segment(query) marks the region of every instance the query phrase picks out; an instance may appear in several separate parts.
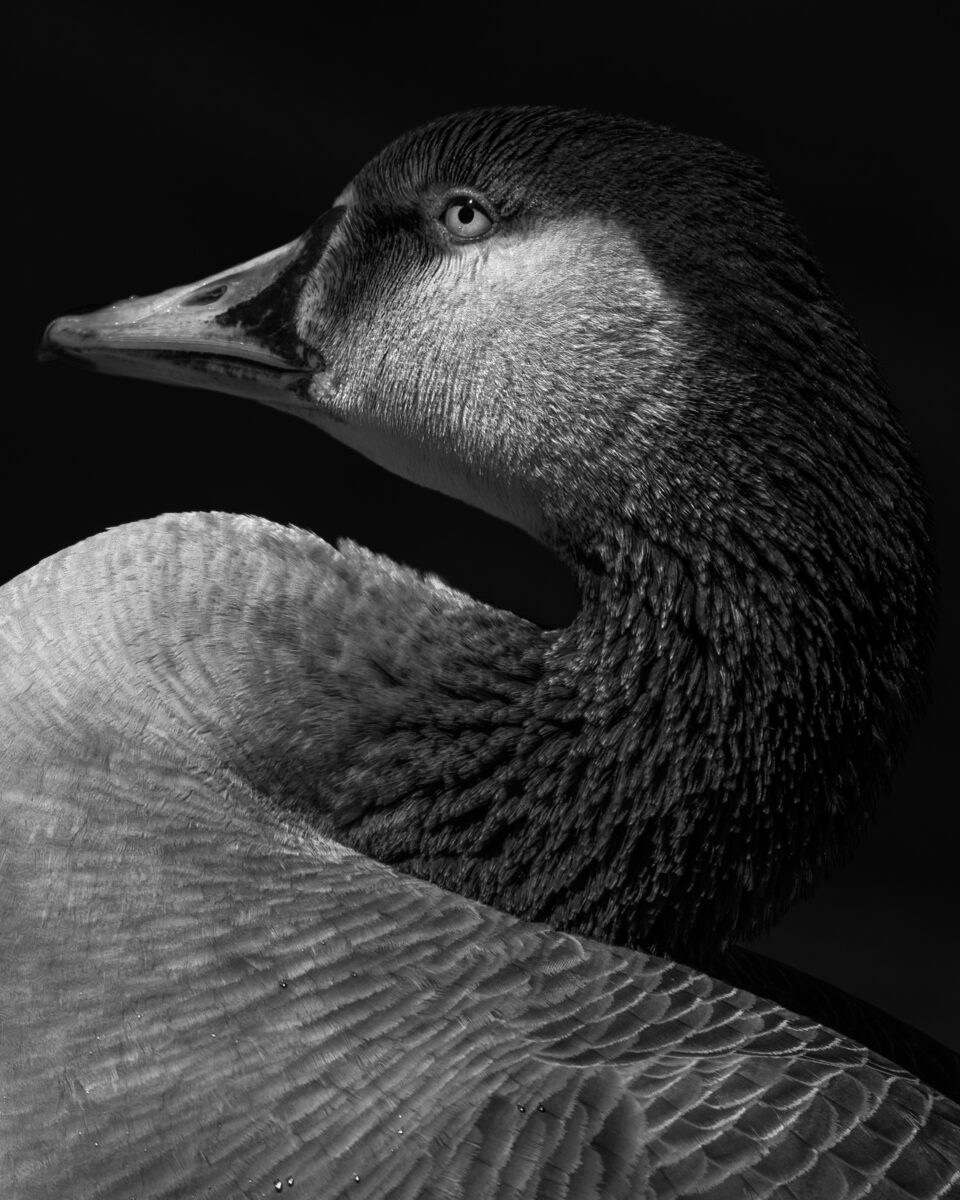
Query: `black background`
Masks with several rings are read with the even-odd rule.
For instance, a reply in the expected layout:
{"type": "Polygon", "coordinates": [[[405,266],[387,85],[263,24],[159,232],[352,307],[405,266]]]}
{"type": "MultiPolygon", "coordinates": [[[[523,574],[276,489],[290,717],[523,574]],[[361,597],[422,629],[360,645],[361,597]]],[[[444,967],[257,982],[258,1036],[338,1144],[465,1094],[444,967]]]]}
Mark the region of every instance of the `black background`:
{"type": "Polygon", "coordinates": [[[39,5],[15,49],[22,80],[7,123],[24,134],[24,152],[7,192],[24,202],[21,224],[7,226],[14,305],[7,321],[6,358],[14,364],[3,406],[5,531],[0,580],[102,528],[166,511],[209,509],[251,512],[309,527],[331,541],[344,534],[549,626],[568,619],[576,603],[570,582],[548,555],[515,530],[383,473],[293,418],[227,397],[37,368],[31,354],[46,321],[73,308],[187,282],[288,241],[320,213],[359,166],[393,136],[433,116],[482,103],[544,102],[628,113],[720,139],[764,160],[864,332],[901,409],[934,495],[943,574],[943,613],[933,676],[934,700],[880,819],[854,859],[760,943],[767,951],[854,991],[960,1047],[960,820],[954,794],[960,583],[958,579],[955,381],[955,260],[945,249],[954,130],[946,119],[946,26],[917,4],[862,6],[679,4],[664,12],[631,7],[496,6],[459,0],[429,7],[264,5],[259,12],[207,5],[200,14],[178,6],[39,5]]]}

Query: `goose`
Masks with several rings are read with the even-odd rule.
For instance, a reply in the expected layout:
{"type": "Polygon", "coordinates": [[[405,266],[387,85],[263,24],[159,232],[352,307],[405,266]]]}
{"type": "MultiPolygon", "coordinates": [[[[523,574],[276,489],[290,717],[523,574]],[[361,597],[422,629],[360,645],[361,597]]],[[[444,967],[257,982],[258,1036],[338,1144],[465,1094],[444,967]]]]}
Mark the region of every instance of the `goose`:
{"type": "Polygon", "coordinates": [[[5,1180],[16,1196],[385,1198],[948,1197],[960,1184],[960,1107],[905,1069],[833,1029],[698,969],[718,950],[764,929],[851,847],[886,786],[922,697],[934,616],[927,501],[905,436],[865,350],[758,166],[721,145],[624,117],[521,106],[454,114],[397,139],[368,164],[301,238],[196,284],[53,322],[44,353],[95,370],[232,393],[298,415],[392,471],[515,523],[561,556],[579,582],[580,611],[567,629],[547,631],[361,548],[245,515],[173,514],[112,529],[54,555],[0,590],[0,1066],[5,1180]]]}

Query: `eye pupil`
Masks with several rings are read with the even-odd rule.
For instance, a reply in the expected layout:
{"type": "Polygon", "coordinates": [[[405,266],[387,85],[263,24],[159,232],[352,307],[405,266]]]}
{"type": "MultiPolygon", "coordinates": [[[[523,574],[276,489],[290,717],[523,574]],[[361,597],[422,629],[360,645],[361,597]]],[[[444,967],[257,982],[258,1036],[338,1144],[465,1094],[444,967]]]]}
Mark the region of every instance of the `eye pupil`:
{"type": "Polygon", "coordinates": [[[482,205],[470,197],[454,197],[446,206],[441,218],[448,232],[457,240],[478,239],[491,230],[494,224],[482,205]]]}

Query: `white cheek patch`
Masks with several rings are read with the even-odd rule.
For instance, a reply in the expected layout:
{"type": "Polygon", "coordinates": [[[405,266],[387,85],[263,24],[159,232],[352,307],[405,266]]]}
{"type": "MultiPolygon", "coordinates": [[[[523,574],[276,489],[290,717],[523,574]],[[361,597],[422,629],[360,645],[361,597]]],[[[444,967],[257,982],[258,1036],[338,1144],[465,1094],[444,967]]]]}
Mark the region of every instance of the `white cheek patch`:
{"type": "Polygon", "coordinates": [[[619,223],[590,216],[550,222],[541,228],[514,235],[495,236],[474,247],[465,247],[460,259],[466,259],[470,250],[476,254],[466,281],[492,294],[501,293],[522,306],[524,301],[543,301],[562,296],[565,302],[576,301],[592,309],[600,302],[609,309],[619,304],[633,306],[643,299],[650,310],[673,304],[670,294],[644,255],[632,234],[619,223]]]}
{"type": "Polygon", "coordinates": [[[539,292],[564,280],[576,278],[581,274],[585,259],[611,258],[615,247],[619,257],[627,260],[637,253],[635,244],[614,225],[606,225],[594,220],[579,219],[547,224],[542,229],[491,237],[475,247],[465,246],[460,257],[465,258],[470,254],[475,258],[474,276],[490,289],[507,289],[513,292],[531,290],[539,292]]]}
{"type": "Polygon", "coordinates": [[[455,369],[466,364],[472,376],[466,398],[477,402],[461,413],[474,437],[473,450],[502,470],[518,455],[521,470],[532,462],[523,451],[568,447],[570,456],[580,456],[592,437],[601,438],[617,398],[632,390],[644,421],[652,421],[666,405],[658,381],[683,351],[687,331],[681,300],[661,279],[632,234],[618,222],[587,216],[549,223],[521,234],[494,236],[449,257],[440,276],[417,290],[417,301],[433,313],[435,328],[449,340],[445,361],[455,369]]]}
{"type": "Polygon", "coordinates": [[[616,222],[581,216],[517,233],[504,232],[457,248],[436,268],[411,277],[362,327],[349,330],[352,385],[347,387],[323,424],[327,431],[398,474],[461,499],[536,533],[543,492],[570,485],[570,471],[602,471],[603,464],[585,463],[584,449],[604,442],[612,412],[630,385],[655,398],[657,388],[644,389],[641,369],[649,378],[667,365],[683,336],[680,304],[660,280],[629,231],[616,222]]]}

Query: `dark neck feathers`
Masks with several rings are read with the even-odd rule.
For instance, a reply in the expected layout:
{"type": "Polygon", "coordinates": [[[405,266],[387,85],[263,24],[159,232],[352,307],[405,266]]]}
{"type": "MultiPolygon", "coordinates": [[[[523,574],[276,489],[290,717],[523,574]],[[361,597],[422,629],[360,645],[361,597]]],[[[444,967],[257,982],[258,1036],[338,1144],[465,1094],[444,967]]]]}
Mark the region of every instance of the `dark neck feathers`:
{"type": "Polygon", "coordinates": [[[573,564],[581,580],[582,610],[568,629],[549,633],[349,544],[338,552],[309,534],[250,518],[195,513],[124,527],[63,552],[30,575],[22,606],[31,653],[43,637],[52,685],[65,702],[46,722],[61,757],[82,773],[92,758],[186,765],[241,777],[265,797],[364,853],[516,915],[608,940],[694,959],[761,928],[809,886],[861,825],[898,747],[878,744],[872,708],[861,700],[871,664],[846,661],[843,633],[830,613],[765,569],[678,553],[641,535],[625,520],[573,564]]]}

